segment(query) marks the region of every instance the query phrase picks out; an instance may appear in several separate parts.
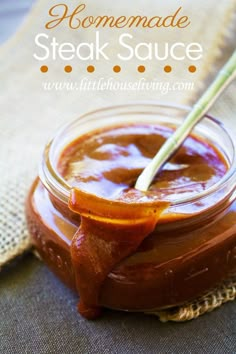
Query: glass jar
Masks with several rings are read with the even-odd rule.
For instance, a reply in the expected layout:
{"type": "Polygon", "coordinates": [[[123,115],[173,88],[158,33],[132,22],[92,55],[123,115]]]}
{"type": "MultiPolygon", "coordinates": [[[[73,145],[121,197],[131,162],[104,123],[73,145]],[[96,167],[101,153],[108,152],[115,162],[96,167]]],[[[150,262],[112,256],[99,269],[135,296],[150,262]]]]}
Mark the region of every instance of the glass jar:
{"type": "MultiPolygon", "coordinates": [[[[179,191],[170,197],[170,205],[162,215],[155,229],[141,244],[135,253],[122,260],[107,276],[100,291],[99,304],[109,308],[134,311],[140,311],[166,308],[178,305],[193,299],[209,290],[223,280],[236,272],[236,204],[235,200],[236,170],[235,142],[220,122],[207,115],[195,128],[193,133],[214,145],[223,155],[229,166],[228,171],[218,183],[191,197],[187,196],[179,191]]],[[[76,138],[94,130],[125,124],[134,123],[157,124],[177,128],[182,122],[188,112],[189,108],[148,102],[105,108],[86,114],[60,130],[52,141],[46,146],[38,177],[32,186],[26,204],[26,211],[28,226],[35,247],[41,257],[53,272],[72,289],[76,290],[76,278],[75,269],[71,257],[71,242],[80,224],[80,216],[68,208],[71,186],[62,178],[57,169],[59,159],[62,152],[76,138]]]]}

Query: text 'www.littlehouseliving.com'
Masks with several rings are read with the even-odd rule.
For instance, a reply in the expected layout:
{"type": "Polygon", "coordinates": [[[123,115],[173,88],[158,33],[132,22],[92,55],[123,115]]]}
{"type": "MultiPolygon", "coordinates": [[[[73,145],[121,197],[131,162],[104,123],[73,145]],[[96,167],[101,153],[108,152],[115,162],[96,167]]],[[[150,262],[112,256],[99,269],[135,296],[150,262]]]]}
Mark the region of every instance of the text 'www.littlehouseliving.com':
{"type": "Polygon", "coordinates": [[[159,91],[163,95],[164,95],[171,91],[194,91],[194,83],[189,81],[178,81],[173,83],[169,82],[158,81],[158,80],[149,81],[144,78],[134,81],[121,81],[110,78],[109,79],[101,78],[96,80],[87,78],[84,78],[77,82],[71,81],[44,81],[42,84],[44,90],[47,91],[112,91],[159,91]]]}

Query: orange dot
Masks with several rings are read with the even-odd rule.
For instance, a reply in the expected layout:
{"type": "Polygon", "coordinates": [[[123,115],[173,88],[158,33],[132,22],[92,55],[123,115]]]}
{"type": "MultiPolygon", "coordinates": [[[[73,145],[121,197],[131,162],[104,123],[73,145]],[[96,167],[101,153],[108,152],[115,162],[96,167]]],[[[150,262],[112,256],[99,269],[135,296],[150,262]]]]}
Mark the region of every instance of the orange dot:
{"type": "Polygon", "coordinates": [[[141,65],[139,66],[138,66],[137,70],[141,73],[145,72],[146,69],[145,66],[141,65]]]}
{"type": "Polygon", "coordinates": [[[87,70],[90,74],[91,73],[95,71],[95,67],[91,65],[90,64],[87,68],[87,70]]]}
{"type": "Polygon", "coordinates": [[[48,70],[48,68],[45,64],[43,67],[42,65],[40,69],[42,73],[46,73],[48,70]]]}
{"type": "Polygon", "coordinates": [[[190,67],[189,65],[189,69],[188,67],[189,72],[193,73],[196,72],[197,68],[193,65],[191,65],[190,67]]]}
{"type": "Polygon", "coordinates": [[[69,64],[68,66],[65,66],[64,70],[67,74],[68,73],[72,72],[72,68],[69,64]]]}
{"type": "Polygon", "coordinates": [[[113,67],[113,71],[116,73],[119,73],[121,71],[121,67],[118,65],[117,65],[113,67]]]}
{"type": "Polygon", "coordinates": [[[172,67],[168,65],[167,64],[164,68],[164,70],[166,73],[170,73],[172,71],[172,67]]]}

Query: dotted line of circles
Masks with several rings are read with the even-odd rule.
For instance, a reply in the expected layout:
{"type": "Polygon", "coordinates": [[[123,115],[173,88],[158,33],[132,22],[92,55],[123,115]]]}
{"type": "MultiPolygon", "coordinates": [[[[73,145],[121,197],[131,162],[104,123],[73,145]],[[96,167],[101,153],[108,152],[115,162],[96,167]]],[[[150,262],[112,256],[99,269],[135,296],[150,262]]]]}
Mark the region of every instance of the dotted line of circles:
{"type": "MultiPolygon", "coordinates": [[[[143,73],[146,71],[146,67],[142,65],[138,65],[137,70],[139,73],[143,73]]],[[[64,71],[67,73],[71,73],[73,69],[72,66],[68,65],[64,67],[64,71]]],[[[92,73],[95,71],[95,67],[93,65],[89,65],[88,67],[87,65],[87,71],[88,73],[92,73]]],[[[166,65],[163,69],[166,73],[170,73],[172,71],[172,67],[170,65],[166,65]]],[[[191,73],[192,73],[196,72],[197,68],[195,67],[197,66],[191,65],[188,67],[188,71],[191,73]]],[[[44,65],[43,64],[40,69],[42,73],[47,73],[49,69],[48,70],[48,66],[44,65]]],[[[113,68],[113,72],[118,73],[121,71],[121,67],[119,65],[115,65],[113,68]]]]}

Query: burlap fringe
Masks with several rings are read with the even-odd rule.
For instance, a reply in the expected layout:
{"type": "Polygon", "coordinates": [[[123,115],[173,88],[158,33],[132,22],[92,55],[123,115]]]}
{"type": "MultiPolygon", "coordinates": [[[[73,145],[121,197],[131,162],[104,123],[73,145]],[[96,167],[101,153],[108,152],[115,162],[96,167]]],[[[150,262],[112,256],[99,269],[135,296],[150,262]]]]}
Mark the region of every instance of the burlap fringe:
{"type": "Polygon", "coordinates": [[[28,238],[22,240],[21,241],[18,246],[7,251],[8,252],[4,254],[0,254],[0,272],[2,267],[17,257],[21,256],[23,254],[27,251],[32,247],[31,240],[28,238]]]}
{"type": "Polygon", "coordinates": [[[209,292],[203,296],[198,298],[195,300],[179,307],[176,307],[161,311],[155,311],[145,312],[148,314],[158,316],[161,322],[169,322],[167,321],[180,322],[188,321],[194,319],[195,319],[204,314],[212,311],[227,302],[232,301],[236,299],[236,279],[231,279],[224,282],[218,287],[209,292]]]}

